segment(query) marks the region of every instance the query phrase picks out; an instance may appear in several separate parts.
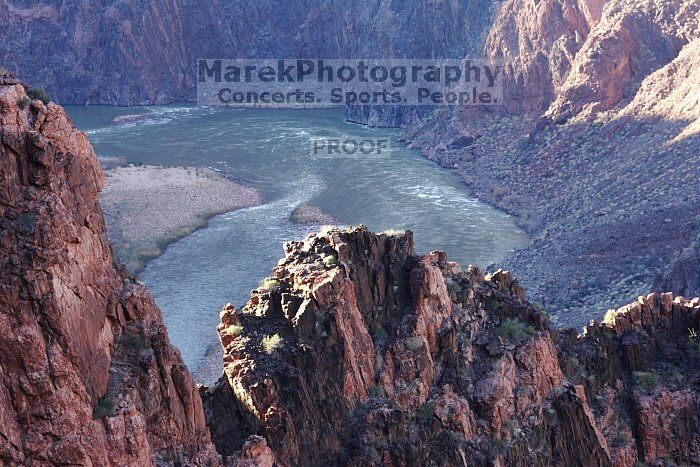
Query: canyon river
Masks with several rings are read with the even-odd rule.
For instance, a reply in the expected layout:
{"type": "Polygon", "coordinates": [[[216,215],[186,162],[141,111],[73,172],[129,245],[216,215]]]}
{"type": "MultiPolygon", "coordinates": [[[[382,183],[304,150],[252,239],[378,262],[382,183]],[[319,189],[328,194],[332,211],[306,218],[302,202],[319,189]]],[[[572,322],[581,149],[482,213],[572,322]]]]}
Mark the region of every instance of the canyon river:
{"type": "Polygon", "coordinates": [[[524,246],[528,239],[509,216],[473,198],[451,172],[422,157],[418,151],[406,149],[397,140],[399,130],[369,128],[346,123],[341,109],[289,110],[235,110],[178,106],[117,108],[113,107],[72,107],[67,109],[76,125],[87,133],[99,156],[121,156],[131,163],[170,166],[201,166],[220,170],[261,190],[265,200],[264,204],[211,218],[208,226],[170,245],[162,255],[148,263],[140,278],[148,287],[162,311],[171,339],[198,380],[209,381],[217,376],[211,357],[221,307],[229,301],[240,307],[283,254],[283,241],[302,238],[315,228],[291,223],[288,219],[294,208],[304,202],[318,206],[344,225],[365,224],[374,231],[411,229],[414,233],[417,254],[443,248],[454,262],[484,266],[505,258],[512,250],[524,246]],[[340,138],[388,137],[393,141],[391,155],[385,158],[311,158],[311,141],[321,137],[340,138]],[[111,124],[112,119],[122,114],[148,114],[145,120],[119,125],[111,124]]]}

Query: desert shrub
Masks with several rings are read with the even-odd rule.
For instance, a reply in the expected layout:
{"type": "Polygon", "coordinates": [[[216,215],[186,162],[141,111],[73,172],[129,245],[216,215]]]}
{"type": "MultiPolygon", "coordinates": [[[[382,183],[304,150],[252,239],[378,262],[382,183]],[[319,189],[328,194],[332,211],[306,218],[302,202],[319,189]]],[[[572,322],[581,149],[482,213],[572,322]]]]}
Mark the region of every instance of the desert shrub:
{"type": "Polygon", "coordinates": [[[333,256],[328,256],[324,258],[323,261],[326,266],[333,266],[338,264],[338,259],[333,256]]]}
{"type": "Polygon", "coordinates": [[[402,235],[406,232],[393,229],[389,229],[382,232],[388,236],[395,236],[402,235]]]}
{"type": "Polygon", "coordinates": [[[603,324],[607,325],[611,327],[614,326],[615,322],[616,310],[612,309],[609,309],[604,316],[603,320],[603,324]]]}
{"type": "Polygon", "coordinates": [[[129,335],[124,337],[122,341],[124,346],[129,349],[143,350],[149,347],[148,342],[144,336],[138,335],[129,335]]]}
{"type": "Polygon", "coordinates": [[[423,339],[419,337],[416,336],[414,337],[407,338],[405,343],[406,347],[410,350],[415,350],[422,347],[424,344],[423,339]]]}
{"type": "Polygon", "coordinates": [[[17,99],[16,103],[19,108],[23,110],[30,104],[31,100],[25,95],[18,99],[17,99]]]}
{"type": "Polygon", "coordinates": [[[262,339],[262,347],[265,353],[269,354],[273,353],[280,348],[283,342],[282,337],[278,334],[276,334],[267,336],[262,339]]]}
{"type": "Polygon", "coordinates": [[[507,449],[508,445],[507,441],[506,441],[501,438],[495,438],[492,442],[493,453],[494,455],[498,455],[504,453],[507,449]]]}
{"type": "Polygon", "coordinates": [[[388,337],[388,334],[386,330],[380,325],[376,325],[371,329],[372,336],[375,341],[386,341],[388,337]]]}
{"type": "Polygon", "coordinates": [[[377,449],[381,449],[385,448],[389,446],[389,441],[387,437],[383,436],[378,436],[380,437],[374,438],[371,440],[371,444],[377,449]]]}
{"type": "Polygon", "coordinates": [[[243,326],[239,325],[240,324],[237,324],[226,327],[223,331],[223,333],[229,335],[236,336],[240,336],[243,331],[243,326]]]}
{"type": "Polygon", "coordinates": [[[278,288],[280,285],[280,281],[276,279],[267,279],[261,282],[260,288],[264,290],[272,290],[278,288]]]}
{"type": "Polygon", "coordinates": [[[31,88],[27,93],[31,99],[37,99],[46,105],[51,101],[50,97],[48,95],[42,87],[31,88]]]}
{"type": "Polygon", "coordinates": [[[635,383],[637,386],[646,391],[650,391],[656,388],[660,380],[660,376],[654,373],[648,372],[634,372],[633,374],[635,383]]]}
{"type": "Polygon", "coordinates": [[[691,350],[700,351],[700,337],[698,333],[695,329],[689,328],[688,341],[688,345],[691,350]]]}
{"type": "Polygon", "coordinates": [[[473,371],[472,367],[465,367],[461,369],[460,368],[459,374],[461,378],[466,380],[470,379],[473,373],[473,371]]]}
{"type": "Polygon", "coordinates": [[[451,295],[456,295],[460,293],[462,289],[461,285],[455,280],[451,278],[448,278],[444,280],[448,291],[451,295]]]}
{"type": "Polygon", "coordinates": [[[504,318],[499,326],[496,328],[495,333],[500,337],[514,341],[520,341],[525,337],[534,334],[535,330],[532,326],[526,325],[516,318],[504,318]]]}
{"type": "Polygon", "coordinates": [[[674,383],[682,383],[685,379],[685,377],[680,373],[676,371],[674,371],[671,375],[670,380],[674,383]]]}
{"type": "Polygon", "coordinates": [[[618,448],[624,446],[628,443],[629,439],[627,435],[624,433],[617,432],[612,436],[611,443],[614,448],[618,448]]]}
{"type": "Polygon", "coordinates": [[[417,412],[417,417],[420,422],[425,422],[432,418],[434,411],[434,405],[428,402],[423,404],[419,408],[417,412]]]}
{"type": "Polygon", "coordinates": [[[545,322],[551,323],[551,318],[550,316],[541,304],[535,304],[535,307],[537,311],[542,318],[545,322]]]}
{"type": "Polygon", "coordinates": [[[114,410],[116,406],[115,402],[111,399],[106,397],[99,401],[96,405],[93,410],[93,418],[97,419],[114,415],[114,410]]]}
{"type": "Polygon", "coordinates": [[[379,385],[373,385],[372,387],[371,385],[369,392],[371,397],[378,398],[385,398],[386,394],[383,387],[379,385]]]}

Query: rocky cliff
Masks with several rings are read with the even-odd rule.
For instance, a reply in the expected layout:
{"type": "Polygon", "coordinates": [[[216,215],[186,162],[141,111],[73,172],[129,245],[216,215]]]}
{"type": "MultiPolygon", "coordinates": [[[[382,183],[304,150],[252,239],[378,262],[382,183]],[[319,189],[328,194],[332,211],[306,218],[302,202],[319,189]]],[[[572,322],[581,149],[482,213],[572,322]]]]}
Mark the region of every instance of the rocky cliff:
{"type": "Polygon", "coordinates": [[[41,85],[62,104],[152,104],[195,99],[194,62],[200,58],[322,58],[459,57],[472,54],[480,48],[490,17],[491,0],[443,0],[427,2],[410,2],[390,0],[337,0],[329,1],[305,0],[285,3],[283,9],[276,1],[246,0],[201,2],[188,0],[113,1],[109,0],[68,2],[62,1],[0,0],[0,23],[4,26],[0,39],[0,65],[41,85]]]}
{"type": "Polygon", "coordinates": [[[221,462],[210,441],[199,395],[177,350],[171,347],[161,315],[147,291],[116,262],[108,242],[98,196],[104,184],[103,175],[86,135],[76,130],[60,106],[27,98],[25,88],[10,76],[0,78],[0,465],[149,465],[157,463],[215,465],[221,462]]]}
{"type": "Polygon", "coordinates": [[[486,56],[507,61],[505,91],[508,99],[500,113],[465,109],[436,115],[410,127],[404,137],[428,157],[455,171],[480,197],[513,214],[533,236],[532,245],[501,264],[520,277],[532,299],[555,311],[561,324],[581,326],[590,319],[653,289],[691,295],[700,287],[697,270],[700,198],[695,182],[700,165],[700,106],[697,98],[700,64],[700,4],[693,0],[680,1],[614,0],[602,1],[550,0],[538,2],[507,2],[499,9],[485,46],[486,56]]]}
{"type": "Polygon", "coordinates": [[[285,257],[240,310],[229,304],[222,310],[219,334],[225,350],[224,376],[216,386],[202,391],[214,442],[224,456],[241,456],[241,445],[248,461],[281,465],[634,465],[637,461],[657,465],[700,463],[700,364],[697,331],[700,321],[700,298],[690,301],[667,294],[651,294],[626,307],[608,314],[604,324],[591,323],[581,337],[574,331],[553,331],[544,312],[526,301],[517,280],[503,271],[487,276],[474,266],[463,270],[440,252],[415,257],[411,232],[374,234],[362,227],[346,230],[329,229],[285,245],[285,257]]]}

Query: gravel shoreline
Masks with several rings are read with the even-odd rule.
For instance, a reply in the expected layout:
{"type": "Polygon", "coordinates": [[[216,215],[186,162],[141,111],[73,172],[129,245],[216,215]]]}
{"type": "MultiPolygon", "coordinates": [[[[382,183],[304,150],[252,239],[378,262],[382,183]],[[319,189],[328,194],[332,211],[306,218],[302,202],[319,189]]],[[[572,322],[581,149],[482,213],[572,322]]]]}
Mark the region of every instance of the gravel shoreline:
{"type": "Polygon", "coordinates": [[[109,236],[120,260],[135,274],[141,272],[149,260],[158,257],[168,245],[207,225],[208,220],[216,215],[243,208],[262,204],[262,197],[259,191],[232,180],[210,169],[186,167],[127,166],[113,168],[105,171],[106,185],[100,199],[106,219],[109,236]]]}

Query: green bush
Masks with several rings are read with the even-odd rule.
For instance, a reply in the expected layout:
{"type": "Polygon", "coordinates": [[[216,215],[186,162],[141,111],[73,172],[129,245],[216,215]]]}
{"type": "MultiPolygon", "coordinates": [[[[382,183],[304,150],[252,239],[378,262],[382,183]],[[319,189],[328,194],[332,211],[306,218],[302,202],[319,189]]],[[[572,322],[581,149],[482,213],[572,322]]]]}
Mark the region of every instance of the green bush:
{"type": "Polygon", "coordinates": [[[655,389],[657,387],[660,380],[660,376],[654,373],[648,372],[634,372],[633,374],[635,383],[637,386],[646,391],[650,391],[655,389]]]}
{"type": "Polygon", "coordinates": [[[527,336],[533,335],[536,331],[532,326],[526,325],[516,318],[504,318],[499,326],[495,330],[496,335],[503,338],[518,342],[527,336]]]}
{"type": "Polygon", "coordinates": [[[17,99],[16,103],[19,108],[23,110],[30,104],[31,100],[25,95],[18,99],[17,99]]]}
{"type": "Polygon", "coordinates": [[[116,406],[115,402],[111,399],[106,397],[99,401],[96,405],[93,410],[93,418],[97,419],[114,415],[114,410],[116,406]]]}
{"type": "Polygon", "coordinates": [[[51,101],[51,99],[42,87],[35,87],[26,92],[30,98],[39,100],[46,105],[51,101]]]}
{"type": "Polygon", "coordinates": [[[141,350],[145,349],[149,347],[148,342],[143,336],[139,335],[130,335],[124,337],[122,342],[126,348],[132,349],[141,350]]]}
{"type": "Polygon", "coordinates": [[[338,259],[333,256],[328,256],[324,258],[323,261],[325,265],[330,267],[338,264],[338,259]]]}
{"type": "Polygon", "coordinates": [[[268,336],[264,337],[262,341],[262,347],[265,353],[269,354],[273,353],[280,348],[283,342],[282,337],[278,334],[268,336]]]}

